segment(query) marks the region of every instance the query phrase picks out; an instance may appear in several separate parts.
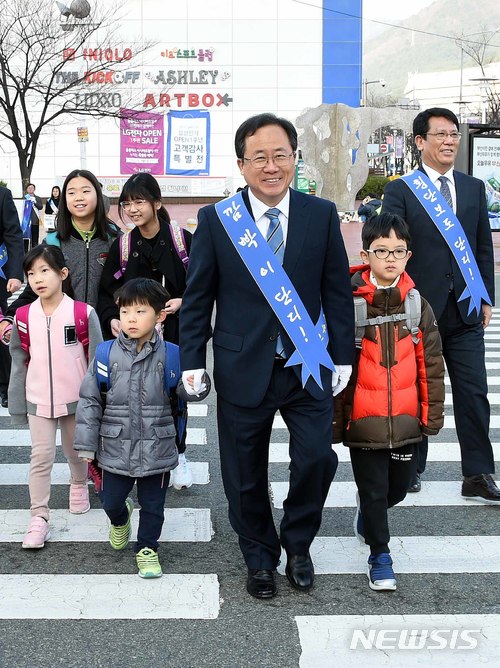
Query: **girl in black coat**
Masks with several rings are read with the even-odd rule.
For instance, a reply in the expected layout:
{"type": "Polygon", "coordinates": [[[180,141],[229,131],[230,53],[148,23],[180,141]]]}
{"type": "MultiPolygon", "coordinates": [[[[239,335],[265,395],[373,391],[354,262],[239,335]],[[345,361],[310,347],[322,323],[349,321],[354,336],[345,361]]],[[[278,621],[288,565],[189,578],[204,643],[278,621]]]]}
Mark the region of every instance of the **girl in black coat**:
{"type": "Polygon", "coordinates": [[[114,299],[115,291],[128,280],[141,277],[154,279],[164,285],[171,297],[166,306],[167,317],[165,321],[163,335],[165,340],[178,344],[178,323],[179,311],[186,285],[187,256],[191,245],[191,234],[183,229],[181,234],[177,228],[179,243],[184,245],[183,253],[175,241],[176,230],[171,224],[169,214],[162,204],[160,187],[154,177],[145,173],[139,173],[130,177],[124,186],[119,198],[119,216],[125,224],[133,223],[135,226],[121,244],[117,239],[112,245],[101,276],[97,309],[105,334],[116,337],[120,330],[119,311],[114,299]],[[128,260],[124,260],[128,250],[128,260]]]}

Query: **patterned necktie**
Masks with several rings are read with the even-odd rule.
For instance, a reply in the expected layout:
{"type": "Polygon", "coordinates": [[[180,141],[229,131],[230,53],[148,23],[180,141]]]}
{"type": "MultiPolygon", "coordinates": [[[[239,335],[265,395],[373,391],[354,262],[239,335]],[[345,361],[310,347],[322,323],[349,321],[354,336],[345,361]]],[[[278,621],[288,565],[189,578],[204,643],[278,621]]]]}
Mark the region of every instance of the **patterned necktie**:
{"type": "MultiPolygon", "coordinates": [[[[266,238],[268,244],[281,265],[283,263],[284,251],[284,243],[283,232],[279,218],[280,209],[274,208],[270,208],[265,214],[270,220],[266,238]]],[[[279,357],[286,357],[281,337],[279,335],[276,342],[276,355],[279,357]]]]}
{"type": "Polygon", "coordinates": [[[453,202],[450,189],[448,183],[448,178],[444,176],[440,176],[438,180],[440,181],[441,185],[440,191],[442,195],[452,210],[453,208],[453,202]]]}
{"type": "Polygon", "coordinates": [[[284,243],[283,232],[279,218],[280,209],[274,208],[270,208],[265,214],[270,220],[267,232],[266,240],[274,254],[282,265],[284,254],[284,243]]]}

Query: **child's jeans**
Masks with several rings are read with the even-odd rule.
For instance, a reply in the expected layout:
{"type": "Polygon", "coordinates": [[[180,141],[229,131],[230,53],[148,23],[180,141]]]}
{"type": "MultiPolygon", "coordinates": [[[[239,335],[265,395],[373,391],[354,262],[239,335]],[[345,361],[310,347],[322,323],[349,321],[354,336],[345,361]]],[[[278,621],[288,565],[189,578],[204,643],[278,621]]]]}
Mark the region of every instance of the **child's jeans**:
{"type": "Polygon", "coordinates": [[[389,552],[389,543],[390,539],[387,510],[402,501],[406,496],[414,468],[413,462],[415,446],[411,444],[394,449],[378,449],[350,448],[350,454],[354,477],[359,492],[361,513],[363,518],[365,543],[370,546],[372,555],[389,552]]]}
{"type": "Polygon", "coordinates": [[[73,448],[75,425],[75,415],[69,415],[58,418],[46,418],[28,414],[29,425],[32,443],[29,477],[29,488],[31,504],[30,508],[32,516],[40,516],[49,521],[49,502],[51,487],[51,476],[56,450],[56,433],[59,422],[61,432],[62,449],[70,467],[70,484],[86,485],[88,465],[81,459],[73,448]]]}
{"type": "Polygon", "coordinates": [[[137,494],[140,507],[137,541],[135,548],[136,553],[146,547],[158,551],[158,542],[164,521],[164,510],[165,498],[170,476],[170,472],[138,478],[112,473],[103,469],[102,488],[99,495],[104,509],[112,524],[119,527],[127,523],[127,510],[124,502],[137,481],[137,494]]]}

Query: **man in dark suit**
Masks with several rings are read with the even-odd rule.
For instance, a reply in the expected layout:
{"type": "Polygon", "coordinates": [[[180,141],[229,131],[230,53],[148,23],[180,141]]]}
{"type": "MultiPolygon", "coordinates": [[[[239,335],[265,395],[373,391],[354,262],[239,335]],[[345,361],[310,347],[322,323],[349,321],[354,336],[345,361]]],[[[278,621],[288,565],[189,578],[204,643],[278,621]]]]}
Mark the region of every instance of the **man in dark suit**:
{"type": "MultiPolygon", "coordinates": [[[[0,278],[0,305],[2,312],[6,313],[8,293],[13,293],[21,288],[23,276],[23,270],[22,266],[24,253],[22,232],[17,212],[10,190],[0,186],[0,245],[5,244],[8,259],[2,268],[5,278],[0,278]]],[[[7,394],[10,372],[10,356],[8,347],[0,343],[0,400],[3,407],[7,407],[7,394]]]]}
{"type": "MultiPolygon", "coordinates": [[[[436,316],[443,344],[443,353],[451,382],[456,429],[461,450],[463,479],[462,496],[490,502],[500,502],[500,491],[493,480],[494,460],[489,434],[490,413],[485,362],[484,330],[491,320],[491,306],[483,301],[480,315],[474,309],[468,314],[469,298],[458,301],[466,285],[455,258],[440,232],[410,189],[403,181],[397,180],[386,185],[382,209],[401,215],[410,225],[412,251],[407,270],[415,282],[417,288],[430,303],[436,316]]],[[[494,302],[494,256],[483,182],[453,169],[460,139],[457,117],[449,109],[433,108],[419,113],[414,120],[413,129],[414,139],[421,156],[421,169],[451,205],[466,235],[490,300],[494,302]]],[[[420,475],[426,467],[427,443],[426,438],[419,447],[417,472],[409,491],[420,491],[420,475]]]]}
{"type": "Polygon", "coordinates": [[[218,431],[223,481],[229,507],[229,516],[248,568],[247,591],[256,598],[270,598],[276,594],[274,574],[283,547],[287,554],[286,576],[294,588],[306,591],[313,587],[314,570],[308,549],[320,526],[323,505],[337,466],[337,456],[331,447],[332,395],[344,388],[349,377],[354,356],[353,302],[346,255],[335,204],[288,189],[294,175],[297,133],[290,122],[270,114],[262,114],[246,120],[236,132],[235,145],[239,169],[248,186],[241,196],[257,227],[255,232],[268,239],[271,209],[277,210],[285,248],[283,267],[314,324],[323,308],[329,336],[328,352],[336,366],[335,374],[321,365],[321,386],[310,377],[303,388],[299,366],[285,367],[286,360],[294,353],[294,345],[225,231],[213,205],[200,210],[191,250],[187,284],[180,316],[180,344],[184,383],[189,390],[188,378],[194,378],[193,393],[197,390],[206,361],[206,348],[213,307],[216,302],[216,317],[213,335],[215,385],[218,393],[218,431]],[[290,433],[290,485],[278,536],[273,520],[268,491],[268,455],[273,419],[278,409],[290,433]]]}
{"type": "Polygon", "coordinates": [[[43,209],[42,199],[35,194],[35,185],[31,183],[27,185],[26,194],[26,198],[32,200],[31,221],[31,246],[32,248],[38,245],[39,241],[39,235],[40,215],[38,212],[43,209]]]}

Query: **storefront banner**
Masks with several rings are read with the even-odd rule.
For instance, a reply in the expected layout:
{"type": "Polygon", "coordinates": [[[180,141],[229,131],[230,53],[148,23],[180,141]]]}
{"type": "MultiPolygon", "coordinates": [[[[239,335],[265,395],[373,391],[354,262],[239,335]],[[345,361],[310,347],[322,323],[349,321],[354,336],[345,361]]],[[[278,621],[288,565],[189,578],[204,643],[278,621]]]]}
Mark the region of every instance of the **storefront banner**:
{"type": "Polygon", "coordinates": [[[120,109],[120,168],[121,174],[132,174],[140,172],[146,172],[154,175],[163,174],[164,156],[164,115],[147,112],[139,112],[127,109],[120,109]]]}
{"type": "Polygon", "coordinates": [[[210,169],[210,113],[206,111],[170,111],[168,115],[167,158],[165,173],[174,175],[197,176],[209,175],[210,169]]]}

